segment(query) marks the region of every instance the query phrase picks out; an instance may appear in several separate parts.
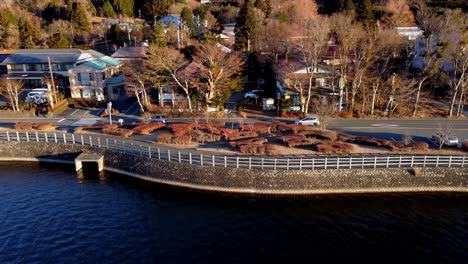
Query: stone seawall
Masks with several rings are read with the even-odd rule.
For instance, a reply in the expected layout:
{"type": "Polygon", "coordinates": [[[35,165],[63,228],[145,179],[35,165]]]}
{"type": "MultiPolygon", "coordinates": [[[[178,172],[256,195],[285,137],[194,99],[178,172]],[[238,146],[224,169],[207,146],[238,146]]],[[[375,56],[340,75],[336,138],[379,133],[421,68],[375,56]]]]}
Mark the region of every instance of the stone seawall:
{"type": "Polygon", "coordinates": [[[229,168],[203,167],[175,162],[161,161],[97,148],[51,143],[3,142],[0,151],[0,160],[20,160],[29,161],[34,160],[48,162],[54,161],[69,163],[82,152],[99,153],[104,155],[105,170],[119,173],[159,183],[201,190],[240,193],[277,194],[308,194],[331,193],[361,193],[384,192],[432,192],[436,191],[451,192],[468,192],[468,168],[424,168],[418,176],[413,175],[406,169],[344,169],[322,170],[292,170],[288,171],[280,170],[252,170],[229,168]]]}

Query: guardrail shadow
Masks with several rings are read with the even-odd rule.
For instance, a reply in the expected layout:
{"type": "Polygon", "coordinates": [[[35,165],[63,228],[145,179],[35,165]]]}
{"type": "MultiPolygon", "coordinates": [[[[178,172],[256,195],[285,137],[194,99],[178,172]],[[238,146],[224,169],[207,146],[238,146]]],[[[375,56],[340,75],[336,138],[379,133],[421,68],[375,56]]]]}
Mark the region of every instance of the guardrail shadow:
{"type": "Polygon", "coordinates": [[[378,132],[364,132],[360,131],[344,130],[339,130],[338,132],[346,134],[353,136],[364,136],[371,137],[379,139],[383,139],[396,142],[396,141],[400,141],[409,140],[413,142],[424,142],[428,143],[431,148],[437,149],[440,147],[429,138],[415,135],[411,135],[400,133],[378,132]]]}

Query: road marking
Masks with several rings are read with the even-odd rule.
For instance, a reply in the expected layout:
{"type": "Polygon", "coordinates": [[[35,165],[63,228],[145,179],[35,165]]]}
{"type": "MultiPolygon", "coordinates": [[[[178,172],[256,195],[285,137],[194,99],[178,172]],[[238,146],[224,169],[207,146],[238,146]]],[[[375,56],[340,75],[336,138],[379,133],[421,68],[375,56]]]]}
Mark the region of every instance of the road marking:
{"type": "Polygon", "coordinates": [[[72,116],[77,112],[80,110],[78,109],[76,109],[73,113],[69,114],[72,116]]]}
{"type": "Polygon", "coordinates": [[[394,124],[371,124],[371,126],[380,127],[397,127],[400,125],[394,124]]]}
{"type": "Polygon", "coordinates": [[[88,111],[90,110],[86,111],[80,116],[84,116],[83,117],[87,115],[90,111],[88,111]]]}
{"type": "Polygon", "coordinates": [[[81,118],[83,119],[78,119],[80,120],[76,122],[72,124],[70,125],[72,126],[88,126],[96,124],[98,120],[95,118],[81,118]]]}
{"type": "Polygon", "coordinates": [[[67,119],[63,118],[59,120],[58,123],[62,122],[67,119]]]}
{"type": "Polygon", "coordinates": [[[392,137],[390,137],[392,141],[396,142],[396,140],[392,137]]]}

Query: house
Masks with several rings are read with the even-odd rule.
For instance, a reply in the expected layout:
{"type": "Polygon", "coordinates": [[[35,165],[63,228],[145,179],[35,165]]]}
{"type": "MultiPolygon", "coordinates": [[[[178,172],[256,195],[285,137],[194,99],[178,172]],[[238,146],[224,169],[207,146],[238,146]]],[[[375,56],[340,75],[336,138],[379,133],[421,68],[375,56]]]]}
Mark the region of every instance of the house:
{"type": "Polygon", "coordinates": [[[125,78],[123,73],[121,70],[122,62],[107,56],[104,56],[87,61],[69,70],[71,98],[93,98],[99,96],[107,101],[117,101],[120,97],[125,95],[125,78]]]}
{"type": "Polygon", "coordinates": [[[111,57],[120,61],[124,63],[129,63],[133,65],[138,65],[143,66],[143,62],[147,57],[146,52],[147,54],[147,48],[142,46],[143,47],[123,47],[119,48],[116,52],[111,55],[111,57]]]}
{"type": "Polygon", "coordinates": [[[168,15],[158,20],[157,19],[157,23],[161,23],[167,26],[171,24],[175,24],[173,25],[180,26],[181,24],[181,20],[179,15],[171,14],[173,15],[168,15]]]}
{"type": "Polygon", "coordinates": [[[235,30],[236,23],[232,23],[228,24],[222,24],[221,26],[222,30],[221,33],[217,35],[217,39],[218,38],[223,41],[223,44],[228,46],[232,46],[234,44],[235,40],[235,34],[234,30],[235,30]]]}
{"type": "Polygon", "coordinates": [[[300,83],[306,92],[309,82],[310,73],[313,72],[312,85],[314,89],[314,93],[325,95],[335,95],[332,93],[332,85],[336,86],[339,81],[339,77],[333,69],[325,65],[319,64],[313,69],[301,62],[296,60],[290,60],[277,63],[274,67],[277,76],[276,89],[276,97],[284,97],[293,100],[294,105],[301,105],[300,101],[298,89],[300,83]]]}
{"type": "MultiPolygon", "coordinates": [[[[48,79],[52,74],[54,83],[58,91],[74,98],[89,98],[96,94],[99,76],[89,75],[92,73],[100,72],[101,78],[112,78],[106,82],[105,86],[112,85],[109,83],[114,82],[113,86],[123,84],[123,81],[112,79],[119,70],[121,63],[113,59],[93,50],[67,49],[22,49],[12,53],[0,64],[6,66],[7,72],[3,78],[21,80],[24,82],[23,89],[28,90],[36,88],[51,88],[48,79]],[[106,75],[102,75],[103,71],[106,75]],[[94,69],[99,67],[99,70],[94,69]]],[[[104,95],[104,85],[100,83],[102,92],[101,95],[104,95]]]]}

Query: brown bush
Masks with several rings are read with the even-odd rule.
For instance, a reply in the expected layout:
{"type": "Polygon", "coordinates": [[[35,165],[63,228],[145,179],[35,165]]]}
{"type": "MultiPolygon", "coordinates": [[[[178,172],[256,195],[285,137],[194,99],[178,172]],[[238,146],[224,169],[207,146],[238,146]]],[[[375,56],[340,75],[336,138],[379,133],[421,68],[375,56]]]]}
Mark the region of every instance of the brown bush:
{"type": "Polygon", "coordinates": [[[409,169],[408,168],[408,172],[413,176],[417,176],[416,177],[421,175],[422,171],[421,168],[415,168],[417,167],[409,169]]]}
{"type": "Polygon", "coordinates": [[[462,145],[462,150],[466,152],[468,152],[468,142],[463,142],[462,145]]]}
{"type": "Polygon", "coordinates": [[[170,127],[175,136],[179,136],[183,135],[192,130],[193,130],[194,125],[190,124],[171,124],[170,127]]]}
{"type": "Polygon", "coordinates": [[[279,138],[283,141],[283,143],[289,147],[293,147],[306,146],[314,144],[315,142],[314,140],[304,137],[306,136],[300,135],[287,135],[289,136],[284,136],[279,138]]]}
{"type": "Polygon", "coordinates": [[[322,139],[324,139],[332,141],[336,141],[338,138],[338,134],[334,131],[326,130],[328,131],[324,131],[320,132],[317,134],[317,138],[322,139]]]}
{"type": "Polygon", "coordinates": [[[230,141],[229,143],[232,147],[236,147],[242,145],[263,145],[269,141],[265,138],[254,138],[256,139],[242,140],[234,141],[230,141]]]}
{"type": "Polygon", "coordinates": [[[157,136],[156,141],[159,143],[168,144],[172,143],[172,138],[174,137],[170,134],[161,134],[157,136]]]}
{"type": "Polygon", "coordinates": [[[150,134],[156,130],[161,128],[165,126],[165,124],[157,122],[158,123],[155,123],[141,124],[132,129],[135,132],[133,133],[148,135],[150,134]]]}
{"type": "MultiPolygon", "coordinates": [[[[101,111],[103,112],[99,115],[102,117],[110,115],[109,114],[107,110],[107,108],[105,111],[101,111]]],[[[120,113],[119,112],[117,109],[112,108],[112,115],[116,115],[120,113]]]]}
{"type": "Polygon", "coordinates": [[[237,131],[229,133],[225,136],[227,140],[231,140],[229,141],[235,140],[251,138],[254,138],[258,136],[258,134],[254,132],[248,131],[237,131]]]}
{"type": "Polygon", "coordinates": [[[343,134],[339,133],[338,136],[337,135],[339,141],[345,142],[350,141],[353,137],[349,135],[345,134],[343,134]]]}
{"type": "Polygon", "coordinates": [[[347,154],[351,153],[355,151],[355,146],[351,144],[342,142],[331,142],[323,141],[315,145],[317,151],[324,153],[347,153],[347,154]]]}
{"type": "Polygon", "coordinates": [[[14,128],[14,129],[19,131],[28,130],[33,130],[33,124],[31,123],[21,122],[17,122],[19,123],[15,123],[14,128]]]}
{"type": "Polygon", "coordinates": [[[102,129],[102,131],[105,135],[106,134],[120,136],[127,138],[133,134],[133,131],[129,129],[119,128],[106,128],[102,129]]]}
{"type": "Polygon", "coordinates": [[[266,144],[265,146],[266,150],[266,154],[271,155],[277,155],[282,154],[282,152],[280,146],[272,144],[266,144]]]}
{"type": "Polygon", "coordinates": [[[352,118],[353,116],[353,112],[350,110],[344,110],[339,113],[339,117],[346,118],[352,118]]]}
{"type": "Polygon", "coordinates": [[[191,144],[192,142],[192,138],[191,136],[183,135],[184,136],[173,137],[172,139],[172,143],[177,144],[191,144]]]}
{"type": "Polygon", "coordinates": [[[429,150],[429,144],[425,142],[415,142],[411,144],[412,149],[414,150],[421,151],[425,151],[429,150]]]}
{"type": "Polygon", "coordinates": [[[38,123],[34,125],[33,128],[38,130],[43,131],[51,130],[55,128],[55,125],[51,123],[38,123]]]}
{"type": "Polygon", "coordinates": [[[50,122],[42,123],[33,123],[23,122],[19,122],[14,125],[15,130],[22,131],[35,130],[46,131],[51,130],[55,128],[55,125],[50,122]]]}
{"type": "Polygon", "coordinates": [[[333,149],[333,147],[331,143],[327,143],[324,142],[320,143],[316,145],[315,144],[316,149],[318,152],[327,153],[332,153],[333,149]]]}

